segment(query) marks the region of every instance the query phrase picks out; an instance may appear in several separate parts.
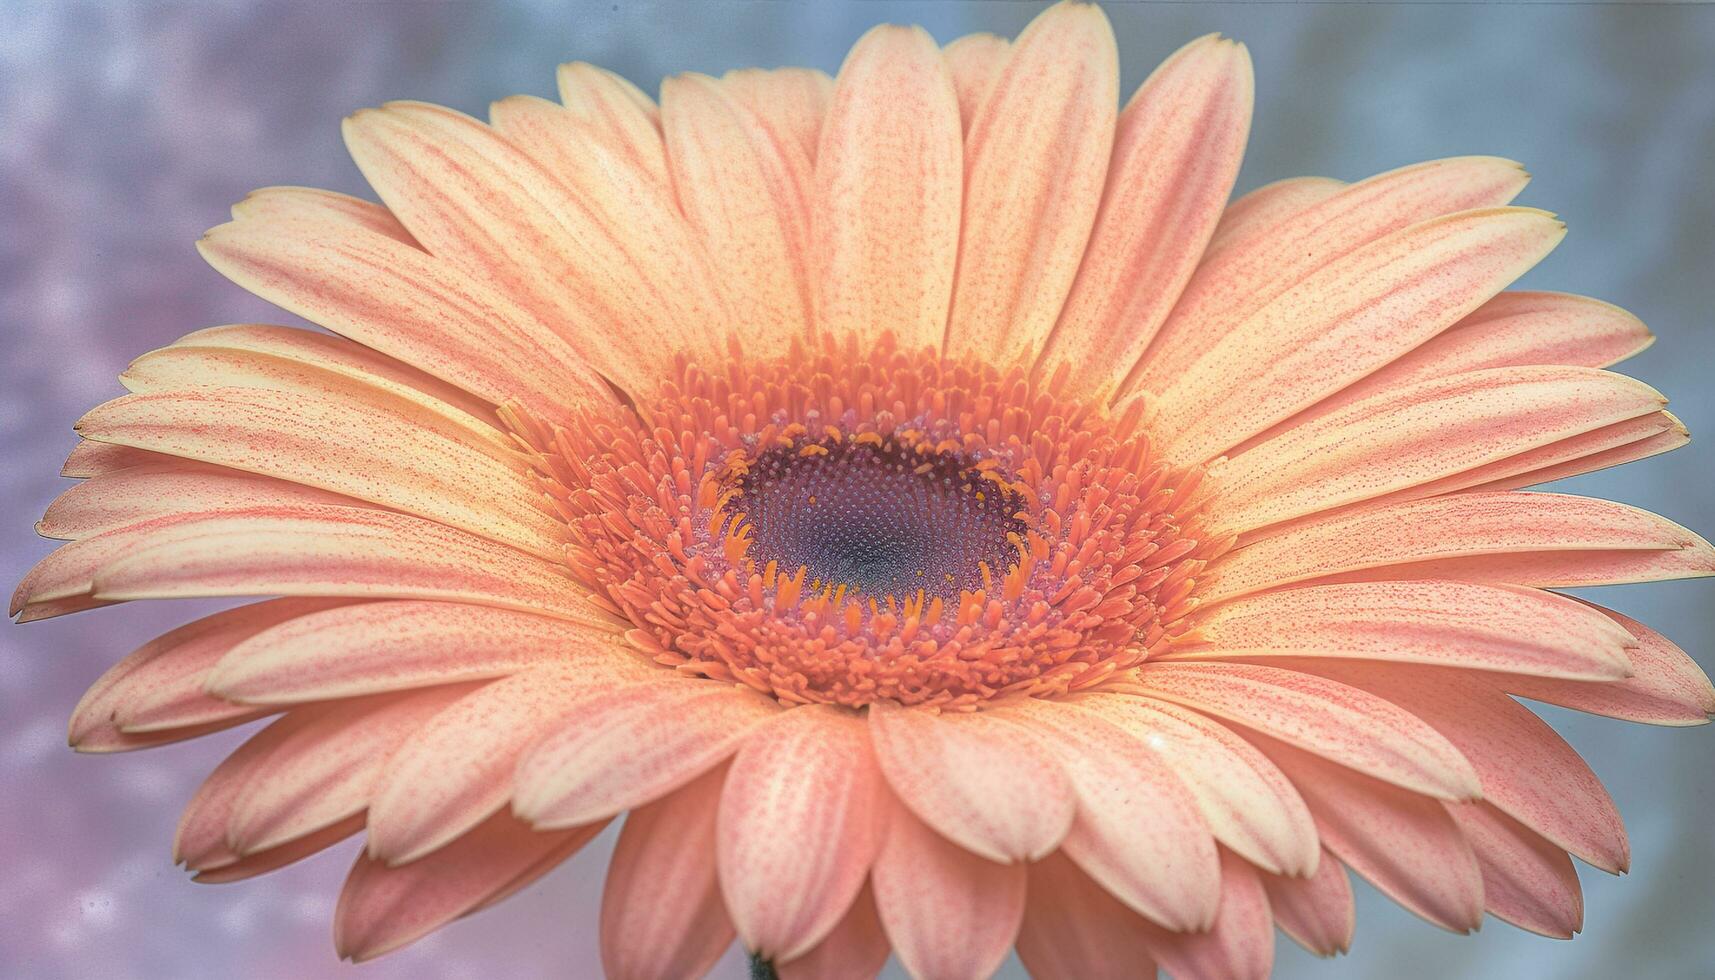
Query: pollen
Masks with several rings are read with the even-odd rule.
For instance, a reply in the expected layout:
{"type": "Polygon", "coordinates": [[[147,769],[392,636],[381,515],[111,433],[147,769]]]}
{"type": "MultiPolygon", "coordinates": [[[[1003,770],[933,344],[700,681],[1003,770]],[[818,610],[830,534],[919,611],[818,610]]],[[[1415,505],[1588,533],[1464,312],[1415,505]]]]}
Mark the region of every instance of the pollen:
{"type": "Polygon", "coordinates": [[[1203,533],[1204,470],[1170,467],[1153,456],[1138,406],[1119,416],[1069,396],[1055,380],[898,349],[888,338],[866,350],[849,340],[799,346],[780,359],[731,361],[712,371],[681,357],[655,396],[554,430],[509,409],[513,430],[535,452],[547,499],[568,528],[567,562],[573,577],[632,625],[628,639],[667,668],[747,685],[786,703],[829,702],[858,707],[881,699],[969,711],[1005,695],[1062,693],[1087,687],[1140,663],[1184,633],[1194,576],[1232,543],[1203,533]]]}

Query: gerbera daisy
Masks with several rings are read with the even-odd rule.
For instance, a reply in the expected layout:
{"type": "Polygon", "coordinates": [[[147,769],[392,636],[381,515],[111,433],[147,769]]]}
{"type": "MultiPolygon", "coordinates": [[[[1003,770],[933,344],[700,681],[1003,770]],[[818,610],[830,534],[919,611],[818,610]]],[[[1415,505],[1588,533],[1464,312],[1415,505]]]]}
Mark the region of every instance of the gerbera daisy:
{"type": "Polygon", "coordinates": [[[350,151],[384,204],[294,187],[257,191],[199,246],[237,284],[333,332],[247,324],[204,329],[132,363],[125,396],[90,411],[41,532],[66,540],[21,582],[11,611],[27,621],[132,599],[271,596],[191,623],[143,646],[98,680],[72,714],[72,745],[96,753],[165,744],[272,716],[211,775],[186,808],[174,850],[201,882],[247,879],[365,833],[334,915],[338,954],[368,960],[521,890],[624,814],[600,915],[604,971],[621,979],[697,976],[734,941],[784,977],[871,975],[891,952],[914,977],[983,977],[1014,948],[1035,976],[1261,977],[1271,969],[1274,927],[1320,955],[1345,950],[1354,930],[1349,870],[1436,926],[1469,932],[1487,913],[1538,933],[1570,937],[1583,918],[1573,856],[1609,872],[1628,863],[1620,816],[1587,765],[1514,695],[1643,723],[1698,725],[1715,709],[1715,690],[1688,656],[1641,623],[1548,589],[1715,573],[1715,550],[1687,529],[1624,505],[1520,488],[1674,449],[1687,437],[1656,391],[1604,368],[1649,344],[1636,318],[1591,298],[1504,290],[1563,236],[1551,214],[1508,205],[1527,179],[1516,163],[1482,156],[1432,161],[1359,181],[1290,178],[1228,203],[1248,130],[1253,79],[1244,47],[1212,36],[1187,44],[1120,106],[1115,39],[1094,5],[1053,6],[1012,42],[978,34],[939,48],[922,30],[880,26],[855,45],[836,79],[798,68],[667,79],[659,101],[589,64],[561,69],[561,103],[509,97],[483,122],[429,104],[393,103],[346,120],[350,151]]]}

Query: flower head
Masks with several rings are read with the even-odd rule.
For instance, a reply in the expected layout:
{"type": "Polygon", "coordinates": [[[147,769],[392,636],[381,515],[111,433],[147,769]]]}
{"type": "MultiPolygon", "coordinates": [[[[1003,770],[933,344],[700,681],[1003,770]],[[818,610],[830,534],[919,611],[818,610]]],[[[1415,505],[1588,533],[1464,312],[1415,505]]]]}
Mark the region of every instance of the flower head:
{"type": "Polygon", "coordinates": [[[272,597],[198,620],[146,644],[97,681],[72,715],[71,743],[93,753],[158,745],[273,717],[212,773],[186,809],[174,849],[200,881],[250,878],[366,832],[335,913],[340,955],[374,958],[522,889],[625,814],[601,910],[604,969],[614,977],[698,976],[737,938],[788,977],[872,972],[891,952],[917,977],[983,977],[1015,947],[1035,975],[1078,977],[1163,968],[1176,977],[1261,977],[1271,969],[1274,927],[1321,955],[1352,941],[1351,870],[1432,924],[1468,932],[1487,914],[1553,936],[1583,925],[1573,856],[1609,872],[1627,866],[1617,811],[1586,764],[1514,696],[1669,726],[1706,722],[1715,688],[1669,640],[1620,615],[1548,589],[1715,574],[1715,550],[1691,532],[1638,509],[1520,488],[1677,448],[1686,435],[1653,389],[1604,369],[1651,340],[1630,314],[1582,296],[1503,290],[1558,243],[1564,228],[1548,213],[1508,205],[1527,180],[1515,163],[1481,156],[1431,161],[1355,182],[1289,178],[1228,203],[1250,122],[1252,73],[1244,47],[1210,36],[1179,50],[1120,108],[1115,40],[1097,7],[1063,2],[1010,42],[981,34],[939,48],[920,30],[880,26],[857,43],[836,79],[802,68],[669,78],[656,101],[600,68],[566,65],[560,104],[518,96],[493,105],[489,124],[434,106],[397,102],[347,119],[346,143],[384,205],[297,187],[258,191],[200,243],[207,260],[239,284],[333,333],[246,324],[202,330],[132,363],[123,397],[91,410],[42,533],[67,540],[20,583],[12,612],[27,621],[126,600],[188,596],[272,597]]]}

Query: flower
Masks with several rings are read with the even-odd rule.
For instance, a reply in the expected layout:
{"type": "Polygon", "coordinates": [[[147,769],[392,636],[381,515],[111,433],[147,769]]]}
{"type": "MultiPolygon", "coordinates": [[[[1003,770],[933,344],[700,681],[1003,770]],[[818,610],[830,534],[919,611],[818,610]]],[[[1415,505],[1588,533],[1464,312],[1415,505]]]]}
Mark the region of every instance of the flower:
{"type": "Polygon", "coordinates": [[[487,125],[434,106],[398,102],[348,119],[347,144],[386,206],[294,187],[257,192],[200,245],[213,265],[243,286],[339,335],[253,324],[203,329],[132,364],[125,396],[88,413],[66,475],[82,478],[42,518],[43,533],[68,540],[21,582],[12,610],[25,621],[145,597],[266,596],[151,641],[97,681],[72,715],[72,744],[95,753],[163,744],[275,716],[214,771],[187,807],[174,849],[200,881],[253,877],[367,831],[335,914],[340,954],[378,956],[523,888],[625,813],[601,911],[604,966],[613,977],[686,977],[706,970],[736,936],[786,977],[870,972],[891,952],[918,977],[984,976],[1014,947],[1036,975],[1081,977],[1160,966],[1177,977],[1266,975],[1276,926],[1318,954],[1344,950],[1353,930],[1348,868],[1435,925],[1466,932],[1486,913],[1551,936],[1582,927],[1574,856],[1610,872],[1627,865],[1616,808],[1578,755],[1511,695],[1659,725],[1706,722],[1715,692],[1686,654],[1640,623],[1546,589],[1711,574],[1715,550],[1686,529],[1614,503],[1519,488],[1676,448],[1686,435],[1650,388],[1604,370],[1651,339],[1629,314],[1581,296],[1503,290],[1562,237],[1551,215],[1507,205],[1526,181],[1516,164],[1483,156],[1435,161],[1363,180],[1287,179],[1227,204],[1249,123],[1252,75],[1243,47],[1211,36],[1174,54],[1119,112],[1115,42],[1098,8],[1062,3],[1011,43],[980,34],[939,49],[922,31],[880,27],[858,42],[836,81],[798,68],[669,79],[660,102],[586,64],[562,70],[562,102],[503,99],[487,125]]]}

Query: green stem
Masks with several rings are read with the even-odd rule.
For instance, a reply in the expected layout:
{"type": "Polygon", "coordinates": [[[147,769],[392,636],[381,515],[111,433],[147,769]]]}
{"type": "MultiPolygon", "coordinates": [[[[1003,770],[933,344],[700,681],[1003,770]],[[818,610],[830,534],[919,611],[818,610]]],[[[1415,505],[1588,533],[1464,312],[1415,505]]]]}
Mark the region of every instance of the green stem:
{"type": "Polygon", "coordinates": [[[750,980],[778,980],[778,975],[772,963],[755,954],[750,955],[750,980]]]}

